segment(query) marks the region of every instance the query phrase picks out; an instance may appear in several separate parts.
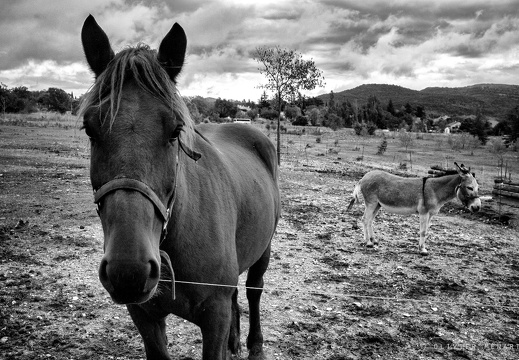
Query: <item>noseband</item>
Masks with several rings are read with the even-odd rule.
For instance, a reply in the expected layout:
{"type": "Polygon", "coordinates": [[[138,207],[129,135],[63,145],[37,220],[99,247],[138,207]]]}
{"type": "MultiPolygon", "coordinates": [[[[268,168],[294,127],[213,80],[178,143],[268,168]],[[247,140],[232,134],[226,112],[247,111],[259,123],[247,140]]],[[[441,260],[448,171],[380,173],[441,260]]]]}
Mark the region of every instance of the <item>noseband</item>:
{"type": "MultiPolygon", "coordinates": [[[[163,222],[163,226],[160,240],[160,244],[163,242],[167,234],[167,227],[170,219],[176,193],[178,168],[179,163],[177,155],[174,190],[165,206],[155,192],[145,183],[135,179],[127,178],[116,178],[109,181],[102,185],[100,188],[94,189],[94,202],[97,206],[97,212],[99,216],[100,204],[103,197],[110,193],[118,190],[135,191],[139,192],[147,198],[154,206],[161,216],[163,222]]],[[[184,151],[186,155],[195,161],[200,159],[201,155],[180,142],[179,140],[178,149],[184,151]]]]}
{"type": "MultiPolygon", "coordinates": [[[[100,205],[102,198],[108,194],[117,190],[137,191],[144,195],[148,200],[152,202],[156,209],[161,215],[163,223],[163,227],[161,237],[161,243],[167,234],[167,226],[169,221],[174,198],[176,191],[174,191],[169,200],[166,207],[153,190],[145,183],[135,179],[125,178],[118,178],[109,181],[96,190],[94,190],[94,203],[97,204],[97,211],[99,215],[100,205]]],[[[176,181],[175,183],[175,189],[176,187],[176,181]]]]}

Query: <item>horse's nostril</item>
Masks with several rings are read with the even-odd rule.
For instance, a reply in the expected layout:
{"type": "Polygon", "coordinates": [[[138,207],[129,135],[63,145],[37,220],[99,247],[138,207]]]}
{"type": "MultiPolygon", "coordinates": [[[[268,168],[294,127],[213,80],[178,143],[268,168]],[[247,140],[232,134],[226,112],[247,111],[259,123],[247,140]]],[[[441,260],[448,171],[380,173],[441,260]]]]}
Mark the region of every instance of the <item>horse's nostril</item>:
{"type": "Polygon", "coordinates": [[[154,260],[151,260],[149,261],[150,265],[150,272],[149,277],[152,279],[158,279],[160,276],[160,267],[158,263],[154,260]]]}
{"type": "Polygon", "coordinates": [[[113,286],[110,281],[107,270],[108,262],[107,260],[103,259],[101,262],[99,269],[99,278],[104,287],[109,291],[113,291],[113,286]]]}

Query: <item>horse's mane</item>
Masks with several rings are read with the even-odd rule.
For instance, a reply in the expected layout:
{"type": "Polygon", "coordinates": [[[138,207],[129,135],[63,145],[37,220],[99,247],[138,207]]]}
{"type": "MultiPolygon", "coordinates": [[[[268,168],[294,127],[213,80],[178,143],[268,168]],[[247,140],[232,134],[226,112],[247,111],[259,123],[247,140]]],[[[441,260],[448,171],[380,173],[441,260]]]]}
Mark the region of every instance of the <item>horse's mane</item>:
{"type": "Polygon", "coordinates": [[[109,109],[104,118],[100,118],[101,124],[108,120],[110,130],[118,113],[122,96],[122,92],[125,81],[133,79],[140,88],[150,94],[170,108],[176,117],[182,119],[184,123],[182,138],[183,142],[191,146],[194,132],[194,123],[186,105],[175,85],[157,59],[157,52],[150,49],[148,45],[141,44],[137,46],[123,50],[114,57],[105,70],[96,80],[83,99],[79,111],[79,116],[83,117],[88,108],[94,107],[100,108],[104,105],[108,105],[109,109]]]}

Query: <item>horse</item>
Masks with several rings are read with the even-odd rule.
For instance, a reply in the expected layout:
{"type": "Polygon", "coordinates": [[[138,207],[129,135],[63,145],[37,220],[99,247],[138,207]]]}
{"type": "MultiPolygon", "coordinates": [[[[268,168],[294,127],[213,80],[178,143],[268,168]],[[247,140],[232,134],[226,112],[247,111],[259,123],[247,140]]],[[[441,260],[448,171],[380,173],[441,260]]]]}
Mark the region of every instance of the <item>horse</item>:
{"type": "Polygon", "coordinates": [[[115,303],[125,305],[143,340],[147,359],[168,359],[165,319],[171,313],[200,326],[202,336],[202,352],[204,360],[226,359],[240,350],[239,308],[237,301],[237,287],[239,275],[247,270],[246,293],[249,305],[250,330],[247,339],[250,359],[264,358],[263,339],[260,318],[260,299],[264,285],[263,276],[268,267],[272,240],[280,214],[280,201],[276,152],[272,143],[260,130],[250,125],[236,124],[215,125],[207,124],[195,126],[184,100],[178,93],[176,80],[184,64],[187,42],[185,31],[176,22],[162,40],[157,51],[143,44],[114,53],[106,34],[91,14],[82,25],[81,38],[86,60],[95,77],[94,83],[85,96],[80,109],[84,129],[91,142],[90,176],[104,237],[104,254],[99,265],[99,279],[115,303]]]}
{"type": "Polygon", "coordinates": [[[420,219],[419,248],[420,254],[427,255],[428,253],[425,247],[425,243],[432,216],[436,215],[445,203],[457,197],[466,208],[473,212],[479,211],[481,207],[481,201],[478,195],[478,184],[473,173],[463,165],[453,164],[457,167],[455,174],[434,178],[405,178],[379,170],[370,171],[357,183],[354,189],[352,198],[347,209],[348,212],[355,203],[359,202],[359,196],[364,196],[365,208],[362,221],[366,245],[371,248],[378,243],[373,234],[373,221],[381,207],[391,213],[405,215],[418,214],[420,219]]]}

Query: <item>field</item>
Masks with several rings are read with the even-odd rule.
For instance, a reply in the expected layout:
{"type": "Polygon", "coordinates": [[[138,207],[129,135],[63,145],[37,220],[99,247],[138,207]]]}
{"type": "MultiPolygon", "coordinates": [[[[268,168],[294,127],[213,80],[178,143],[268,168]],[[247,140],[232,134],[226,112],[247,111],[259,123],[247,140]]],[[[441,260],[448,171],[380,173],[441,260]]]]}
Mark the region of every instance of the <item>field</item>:
{"type": "MultiPolygon", "coordinates": [[[[268,359],[308,359],[331,360],[356,359],[515,359],[519,357],[519,277],[517,209],[499,205],[496,201],[484,201],[482,214],[471,215],[456,201],[447,204],[432,222],[427,257],[418,256],[418,218],[399,216],[381,212],[375,221],[375,231],[381,240],[377,249],[368,249],[362,244],[361,206],[350,212],[345,211],[354,184],[368,169],[381,168],[409,176],[424,176],[431,165],[452,166],[453,160],[471,166],[479,181],[481,195],[490,195],[499,155],[507,161],[513,178],[518,175],[517,151],[498,155],[489,145],[483,148],[451,150],[446,138],[430,134],[415,140],[410,161],[396,134],[388,134],[388,146],[385,155],[375,155],[381,137],[356,137],[346,130],[315,135],[307,128],[304,135],[284,135],[280,183],[283,212],[273,243],[271,265],[266,275],[262,309],[265,348],[268,359]]],[[[113,304],[97,278],[97,268],[102,255],[102,233],[93,202],[88,169],[88,141],[73,119],[20,119],[0,125],[0,359],[144,359],[141,339],[124,308],[113,304]]],[[[168,320],[169,349],[173,359],[201,359],[201,336],[195,326],[172,316],[168,320]]],[[[242,323],[242,359],[246,358],[247,310],[244,291],[241,287],[242,323]]]]}

